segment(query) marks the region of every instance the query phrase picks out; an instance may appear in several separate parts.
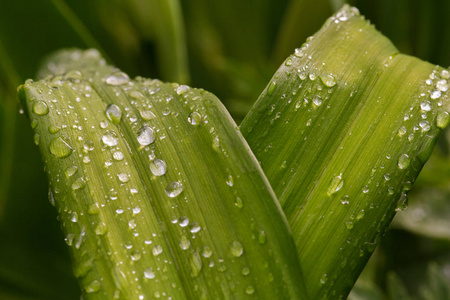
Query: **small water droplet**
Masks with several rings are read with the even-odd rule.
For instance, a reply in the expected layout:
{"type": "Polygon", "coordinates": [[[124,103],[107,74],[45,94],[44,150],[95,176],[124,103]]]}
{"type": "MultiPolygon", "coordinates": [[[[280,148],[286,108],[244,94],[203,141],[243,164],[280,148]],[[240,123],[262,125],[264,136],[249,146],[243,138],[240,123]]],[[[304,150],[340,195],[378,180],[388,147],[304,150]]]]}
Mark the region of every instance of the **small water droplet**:
{"type": "Polygon", "coordinates": [[[312,98],[314,99],[312,100],[314,105],[318,107],[319,106],[322,104],[322,99],[320,95],[316,95],[312,98]]]}
{"type": "Polygon", "coordinates": [[[128,223],[129,228],[132,229],[136,228],[137,225],[135,219],[131,219],[128,223]]]}
{"type": "Polygon", "coordinates": [[[420,106],[422,111],[427,112],[431,110],[431,103],[429,101],[425,101],[421,103],[420,106]]]}
{"type": "Polygon", "coordinates": [[[328,277],[326,273],[322,275],[320,279],[320,284],[322,285],[326,283],[328,279],[328,277]]]}
{"type": "Polygon", "coordinates": [[[158,245],[157,245],[153,247],[152,252],[153,255],[156,256],[160,255],[163,251],[163,250],[162,246],[158,245]]]}
{"type": "Polygon", "coordinates": [[[121,181],[123,183],[125,183],[129,181],[129,176],[125,173],[121,173],[117,174],[117,176],[120,182],[121,181]]]}
{"type": "Polygon", "coordinates": [[[65,158],[71,155],[73,151],[72,147],[65,141],[60,137],[59,137],[52,140],[49,145],[49,150],[55,157],[60,158],[65,158]]]}
{"type": "Polygon", "coordinates": [[[102,222],[100,223],[96,226],[95,231],[94,229],[96,235],[104,235],[107,231],[107,225],[104,223],[102,222]]]}
{"type": "Polygon", "coordinates": [[[170,182],[166,187],[165,191],[167,196],[171,198],[173,198],[179,195],[183,190],[183,186],[181,182],[177,181],[173,182],[170,182]]]}
{"type": "Polygon", "coordinates": [[[342,174],[339,175],[334,177],[331,181],[328,190],[327,194],[330,196],[334,194],[341,189],[344,183],[343,179],[342,178],[342,174]]]}
{"type": "Polygon", "coordinates": [[[356,217],[357,222],[358,221],[364,217],[365,213],[365,211],[363,210],[361,210],[356,217]]]}
{"type": "Polygon", "coordinates": [[[77,223],[78,221],[78,214],[76,212],[72,212],[71,215],[70,220],[72,221],[70,222],[77,223]]]}
{"type": "Polygon", "coordinates": [[[428,121],[424,120],[423,120],[419,122],[419,125],[421,129],[421,131],[426,132],[430,130],[431,128],[431,126],[428,121]]]}
{"type": "Polygon", "coordinates": [[[407,132],[407,130],[405,126],[401,126],[398,131],[398,136],[400,136],[400,137],[406,134],[407,132]]]}
{"type": "Polygon", "coordinates": [[[40,136],[37,132],[35,135],[34,133],[34,141],[35,145],[36,145],[38,146],[40,142],[40,136]]]}
{"type": "Polygon", "coordinates": [[[211,247],[205,246],[204,247],[202,253],[203,257],[207,258],[211,257],[213,253],[211,249],[209,248],[211,247]]]}
{"type": "Polygon", "coordinates": [[[433,99],[438,99],[441,95],[441,91],[437,90],[433,90],[430,94],[430,98],[433,99]]]}
{"type": "Polygon", "coordinates": [[[439,80],[436,84],[437,89],[443,92],[446,92],[448,89],[448,85],[447,80],[443,79],[439,80]]]}
{"type": "Polygon", "coordinates": [[[178,223],[180,227],[186,227],[189,223],[189,218],[185,217],[187,216],[183,216],[178,219],[178,223]]]}
{"type": "Polygon", "coordinates": [[[179,95],[181,95],[189,91],[190,89],[190,87],[186,85],[181,85],[177,87],[176,92],[179,95]]]}
{"type": "Polygon", "coordinates": [[[180,240],[179,245],[182,250],[186,250],[189,249],[190,245],[191,245],[190,241],[187,237],[183,235],[184,236],[181,236],[180,240]]]}
{"type": "Polygon", "coordinates": [[[349,203],[349,197],[348,195],[344,195],[341,199],[340,202],[344,205],[350,204],[349,203]]]}
{"type": "Polygon", "coordinates": [[[166,171],[167,167],[165,161],[161,159],[155,159],[151,161],[150,162],[150,169],[153,175],[158,176],[162,176],[166,174],[166,171]]]}
{"type": "Polygon", "coordinates": [[[231,251],[232,255],[236,257],[240,257],[243,254],[244,250],[244,249],[241,243],[237,241],[233,241],[231,247],[231,251]]]}
{"type": "Polygon", "coordinates": [[[232,176],[233,175],[229,175],[226,181],[226,184],[231,187],[234,185],[234,180],[232,176]]]}
{"type": "Polygon", "coordinates": [[[251,295],[255,293],[255,289],[252,285],[248,285],[245,290],[246,294],[251,295]]]}
{"type": "Polygon", "coordinates": [[[235,202],[235,206],[239,207],[237,208],[242,208],[243,206],[243,202],[241,198],[240,197],[236,197],[235,202]]]}
{"type": "Polygon", "coordinates": [[[156,118],[156,116],[152,111],[148,110],[141,110],[140,113],[141,117],[145,120],[147,120],[145,121],[151,120],[156,118]]]}
{"type": "Polygon", "coordinates": [[[138,250],[134,250],[131,255],[132,262],[133,261],[137,261],[141,259],[141,254],[138,250]]]}
{"type": "Polygon", "coordinates": [[[269,96],[273,94],[276,88],[276,82],[274,81],[272,81],[269,85],[267,89],[267,93],[269,96]]]}
{"type": "Polygon", "coordinates": [[[316,80],[316,76],[315,73],[311,73],[309,74],[309,78],[311,81],[315,81],[316,80]]]}
{"type": "Polygon", "coordinates": [[[37,115],[45,115],[49,113],[49,109],[47,105],[44,101],[38,101],[33,104],[32,111],[37,115]]]}
{"type": "Polygon", "coordinates": [[[99,291],[101,289],[101,285],[100,281],[96,280],[90,282],[85,288],[86,293],[93,293],[99,291]]]}
{"type": "Polygon", "coordinates": [[[76,179],[73,183],[71,187],[73,191],[80,190],[78,189],[83,189],[86,185],[86,184],[85,180],[81,177],[80,177],[76,179]]]}
{"type": "Polygon", "coordinates": [[[129,78],[128,75],[122,72],[116,72],[106,77],[105,82],[109,85],[111,85],[116,86],[125,84],[129,82],[129,78]]]}
{"type": "Polygon", "coordinates": [[[353,222],[352,221],[348,221],[344,224],[346,225],[347,229],[352,229],[353,227],[353,222]]]}
{"type": "Polygon", "coordinates": [[[362,190],[363,193],[366,194],[369,192],[369,188],[368,185],[365,185],[362,190]]]}
{"type": "Polygon", "coordinates": [[[293,58],[289,57],[285,60],[285,66],[291,66],[292,64],[292,59],[293,58]]]}
{"type": "Polygon", "coordinates": [[[33,119],[31,122],[31,128],[34,129],[37,127],[38,123],[37,119],[33,119]]]}
{"type": "Polygon", "coordinates": [[[100,209],[99,208],[98,203],[94,203],[90,205],[88,209],[88,214],[92,215],[96,215],[100,213],[100,209]]]}
{"type": "Polygon", "coordinates": [[[154,130],[146,125],[143,126],[143,127],[139,129],[138,134],[137,140],[141,146],[146,146],[154,142],[155,138],[155,135],[154,130]]]}
{"type": "Polygon", "coordinates": [[[191,224],[191,227],[190,232],[192,233],[196,233],[200,231],[201,230],[201,226],[197,223],[195,222],[191,224]]]}
{"type": "Polygon", "coordinates": [[[121,151],[117,151],[113,153],[113,158],[118,161],[120,161],[124,159],[124,155],[121,151]]]}
{"type": "Polygon", "coordinates": [[[192,254],[190,264],[192,272],[191,275],[192,277],[196,277],[200,274],[202,267],[202,261],[200,255],[199,256],[198,252],[195,252],[193,253],[192,254]]]}
{"type": "Polygon", "coordinates": [[[102,136],[102,141],[105,145],[110,146],[115,146],[118,144],[119,140],[116,133],[112,131],[107,131],[105,135],[102,136]]]}
{"type": "Polygon", "coordinates": [[[449,79],[450,77],[450,72],[447,70],[442,70],[440,74],[440,76],[444,79],[449,79]]]}
{"type": "Polygon", "coordinates": [[[324,85],[331,88],[332,87],[336,85],[336,80],[331,74],[329,75],[323,75],[319,76],[321,80],[324,85]]]}
{"type": "Polygon", "coordinates": [[[68,167],[65,171],[65,175],[67,179],[68,178],[74,175],[78,170],[79,169],[75,166],[70,166],[72,167],[68,167]]]}
{"type": "Polygon", "coordinates": [[[405,211],[408,206],[408,198],[406,194],[407,193],[401,193],[401,197],[400,198],[397,202],[397,204],[395,210],[396,211],[405,211]]]}
{"type": "Polygon", "coordinates": [[[266,235],[265,232],[266,231],[260,230],[258,234],[258,238],[257,239],[260,244],[265,244],[267,241],[266,235]]]}
{"type": "Polygon", "coordinates": [[[243,267],[242,270],[242,275],[247,276],[250,274],[250,268],[248,267],[243,267]]]}
{"type": "Polygon", "coordinates": [[[200,124],[201,120],[202,120],[202,116],[197,112],[191,112],[188,117],[188,121],[190,124],[195,126],[200,124]]]}
{"type": "Polygon", "coordinates": [[[144,277],[148,279],[154,279],[155,277],[155,273],[154,273],[152,268],[149,268],[145,269],[144,273],[144,277]]]}
{"type": "Polygon", "coordinates": [[[398,161],[398,165],[399,169],[405,169],[409,167],[411,161],[410,160],[409,156],[407,154],[403,154],[399,156],[398,161]]]}
{"type": "Polygon", "coordinates": [[[114,124],[119,124],[121,120],[122,114],[120,107],[115,104],[111,104],[107,106],[106,111],[106,115],[109,120],[114,124]]]}
{"type": "Polygon", "coordinates": [[[297,57],[303,57],[304,55],[304,53],[301,48],[296,48],[294,52],[294,55],[297,57]]]}

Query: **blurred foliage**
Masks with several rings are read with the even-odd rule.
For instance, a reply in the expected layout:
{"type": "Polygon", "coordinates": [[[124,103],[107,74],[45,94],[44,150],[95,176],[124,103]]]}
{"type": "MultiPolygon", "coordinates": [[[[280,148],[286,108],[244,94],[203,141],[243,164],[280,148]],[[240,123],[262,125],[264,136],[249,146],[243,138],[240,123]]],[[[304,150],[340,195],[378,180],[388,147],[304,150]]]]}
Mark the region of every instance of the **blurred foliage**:
{"type": "MultiPolygon", "coordinates": [[[[0,1],[0,249],[0,299],[79,299],[79,289],[70,269],[70,262],[56,218],[56,212],[47,202],[47,184],[37,149],[32,143],[31,132],[25,116],[19,115],[15,95],[16,85],[28,78],[33,78],[42,59],[52,51],[65,47],[97,47],[109,61],[129,74],[189,83],[193,86],[204,88],[216,94],[225,104],[238,122],[243,118],[283,59],[318,29],[329,15],[345,1],[337,0],[308,1],[304,0],[180,0],[39,0],[0,1]]],[[[398,299],[405,296],[414,299],[449,299],[450,273],[450,180],[449,135],[447,131],[410,195],[410,204],[407,210],[398,214],[392,226],[351,294],[350,299],[398,299]]],[[[354,5],[403,52],[446,67],[450,65],[450,1],[443,0],[350,0],[350,4],[354,5]]]]}

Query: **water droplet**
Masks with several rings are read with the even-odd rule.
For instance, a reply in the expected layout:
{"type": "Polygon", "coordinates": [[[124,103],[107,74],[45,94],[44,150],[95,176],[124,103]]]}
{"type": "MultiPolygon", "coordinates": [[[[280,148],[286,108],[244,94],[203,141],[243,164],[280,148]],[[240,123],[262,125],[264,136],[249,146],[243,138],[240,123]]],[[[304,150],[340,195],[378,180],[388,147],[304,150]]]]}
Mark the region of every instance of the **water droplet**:
{"type": "Polygon", "coordinates": [[[315,73],[310,73],[309,76],[308,76],[311,81],[315,81],[316,80],[316,76],[315,73]]]}
{"type": "Polygon", "coordinates": [[[154,142],[155,138],[155,135],[154,130],[146,125],[143,126],[143,127],[139,129],[138,134],[137,140],[141,146],[146,146],[154,142]]]}
{"type": "Polygon", "coordinates": [[[352,229],[353,227],[353,222],[352,221],[348,221],[344,224],[346,225],[347,229],[352,229]]]}
{"type": "Polygon", "coordinates": [[[291,66],[292,64],[292,59],[293,58],[289,57],[285,60],[285,66],[291,66]]]}
{"type": "Polygon", "coordinates": [[[49,109],[47,105],[44,101],[38,101],[33,104],[33,106],[32,110],[35,114],[40,115],[45,115],[49,113],[49,109]]]}
{"type": "Polygon", "coordinates": [[[156,116],[152,111],[148,110],[141,110],[140,113],[141,117],[145,120],[147,121],[156,118],[156,116]]]}
{"type": "Polygon", "coordinates": [[[150,169],[153,175],[158,176],[163,176],[166,172],[167,167],[165,162],[161,159],[154,159],[154,160],[150,162],[150,169]]]}
{"type": "Polygon", "coordinates": [[[349,197],[348,195],[344,195],[341,199],[340,202],[344,205],[350,204],[349,203],[349,197]]]}
{"type": "Polygon", "coordinates": [[[107,225],[104,223],[102,222],[100,223],[96,226],[95,231],[94,229],[96,235],[104,235],[107,231],[107,225]]]}
{"type": "Polygon", "coordinates": [[[129,228],[132,229],[136,228],[137,225],[135,219],[131,219],[128,223],[129,228]]]}
{"type": "Polygon", "coordinates": [[[323,75],[319,76],[321,80],[324,85],[331,88],[332,87],[336,85],[336,80],[331,74],[329,75],[323,75]]]}
{"type": "Polygon", "coordinates": [[[406,194],[407,193],[401,193],[401,197],[400,198],[397,202],[397,204],[395,210],[396,211],[405,211],[408,206],[408,198],[406,194]]]}
{"type": "Polygon", "coordinates": [[[116,133],[111,131],[107,131],[105,135],[102,136],[102,141],[105,145],[110,146],[115,146],[118,144],[119,140],[116,133]]]}
{"type": "Polygon", "coordinates": [[[76,179],[73,183],[71,187],[73,191],[80,190],[78,189],[83,189],[86,185],[86,184],[85,180],[81,177],[80,177],[76,179]]]}
{"type": "Polygon", "coordinates": [[[250,274],[250,268],[248,267],[243,267],[242,270],[242,275],[247,276],[250,274]]]}
{"type": "Polygon", "coordinates": [[[316,95],[312,98],[314,99],[312,100],[314,105],[318,107],[319,106],[322,104],[322,99],[320,95],[316,95]]]}
{"type": "Polygon", "coordinates": [[[179,195],[183,190],[183,186],[181,182],[177,181],[173,182],[170,182],[166,187],[165,191],[167,196],[171,198],[173,198],[179,195]]]}
{"type": "Polygon", "coordinates": [[[132,261],[137,261],[141,259],[141,253],[137,250],[136,250],[132,252],[131,257],[132,261]]]}
{"type": "Polygon", "coordinates": [[[92,215],[96,215],[100,213],[100,209],[99,208],[98,203],[94,203],[90,205],[88,209],[88,214],[92,215]]]}
{"type": "Polygon", "coordinates": [[[125,183],[129,181],[129,176],[125,173],[121,173],[117,174],[117,176],[120,182],[121,181],[123,183],[125,183]]]}
{"type": "Polygon", "coordinates": [[[398,131],[398,136],[400,136],[400,137],[406,134],[407,132],[407,130],[405,126],[401,126],[398,131]]]}
{"type": "Polygon", "coordinates": [[[430,130],[431,128],[431,126],[428,121],[424,120],[423,120],[419,122],[419,125],[421,129],[421,131],[426,132],[430,130]]]}
{"type": "Polygon", "coordinates": [[[322,275],[320,279],[320,284],[322,285],[326,283],[328,279],[328,277],[326,273],[322,275]]]}
{"type": "Polygon", "coordinates": [[[276,82],[274,81],[272,81],[269,85],[267,89],[267,93],[269,96],[273,94],[276,88],[276,82]]]}
{"type": "Polygon", "coordinates": [[[67,179],[68,178],[74,175],[78,170],[79,169],[75,166],[70,166],[72,167],[68,167],[65,171],[65,175],[67,179]]]}
{"type": "Polygon", "coordinates": [[[160,255],[163,251],[163,250],[162,246],[158,245],[157,245],[153,247],[152,252],[154,256],[156,256],[160,255]]]}
{"type": "Polygon", "coordinates": [[[258,238],[257,239],[260,244],[265,244],[267,241],[266,235],[265,232],[266,231],[260,230],[258,234],[258,238]]]}
{"type": "Polygon", "coordinates": [[[246,294],[251,295],[255,293],[255,289],[252,285],[248,285],[245,290],[246,294]]]}
{"type": "Polygon", "coordinates": [[[185,236],[183,236],[185,235],[181,236],[180,240],[179,245],[182,250],[186,250],[189,249],[190,245],[191,244],[189,239],[185,236]]]}
{"type": "Polygon", "coordinates": [[[145,269],[144,273],[144,277],[148,279],[154,279],[155,277],[155,273],[154,273],[152,268],[149,268],[145,269]]]}
{"type": "Polygon", "coordinates": [[[37,132],[35,135],[34,133],[34,141],[35,145],[36,145],[38,146],[40,142],[40,136],[37,132]]]}
{"type": "Polygon", "coordinates": [[[444,111],[440,112],[439,112],[436,119],[436,124],[438,128],[444,129],[449,124],[450,120],[450,116],[448,112],[444,111]]]}
{"type": "Polygon", "coordinates": [[[70,222],[77,223],[78,221],[78,214],[76,212],[72,212],[71,215],[70,220],[72,221],[70,222]]]}
{"type": "Polygon", "coordinates": [[[213,253],[211,249],[207,246],[204,246],[202,253],[203,257],[207,258],[211,257],[213,253]]]}
{"type": "Polygon", "coordinates": [[[408,155],[407,154],[403,154],[399,156],[398,161],[398,167],[403,170],[404,169],[408,168],[410,164],[410,159],[408,155]]]}
{"type": "Polygon", "coordinates": [[[232,176],[233,175],[229,175],[226,181],[226,184],[231,187],[234,185],[234,180],[232,176]]]}
{"type": "Polygon", "coordinates": [[[185,216],[183,216],[179,218],[178,223],[180,226],[181,227],[186,227],[189,223],[189,219],[185,216]]]}
{"type": "Polygon", "coordinates": [[[49,145],[49,150],[55,157],[60,158],[65,158],[71,155],[73,151],[72,147],[65,141],[60,137],[59,137],[52,140],[49,145]]]}
{"type": "Polygon", "coordinates": [[[443,92],[446,92],[448,89],[448,85],[447,80],[443,79],[442,79],[438,81],[436,85],[437,89],[443,92]]]}
{"type": "Polygon", "coordinates": [[[109,120],[114,124],[119,124],[121,120],[122,114],[120,107],[115,104],[111,104],[107,106],[106,111],[106,115],[109,120]]]}
{"type": "Polygon", "coordinates": [[[449,79],[450,77],[450,72],[447,70],[442,70],[440,76],[445,79],[449,79]]]}
{"type": "Polygon", "coordinates": [[[243,253],[244,249],[241,243],[237,241],[233,241],[231,247],[231,254],[236,257],[240,257],[243,253]]]}
{"type": "Polygon", "coordinates": [[[35,119],[34,118],[31,122],[31,128],[34,129],[37,127],[38,123],[39,122],[35,119]]]}
{"type": "Polygon", "coordinates": [[[202,119],[201,115],[197,112],[191,112],[188,117],[188,121],[190,124],[195,126],[200,124],[200,123],[202,119]]]}
{"type": "Polygon", "coordinates": [[[192,272],[191,275],[193,277],[197,277],[201,271],[202,267],[202,261],[200,255],[196,252],[192,253],[192,254],[190,263],[192,272]]]}
{"type": "Polygon", "coordinates": [[[304,55],[304,53],[301,48],[296,48],[294,54],[296,57],[303,57],[304,55]]]}
{"type": "Polygon", "coordinates": [[[106,77],[105,82],[109,85],[111,85],[116,86],[125,84],[129,82],[129,78],[128,75],[122,72],[116,72],[106,77]]]}
{"type": "Polygon", "coordinates": [[[74,238],[74,235],[71,233],[70,233],[64,238],[66,239],[64,239],[66,243],[68,246],[72,246],[74,238]]]}
{"type": "Polygon", "coordinates": [[[365,213],[365,211],[363,210],[361,210],[356,217],[357,222],[358,221],[364,217],[365,213]]]}
{"type": "Polygon", "coordinates": [[[201,230],[201,226],[198,223],[194,222],[191,225],[191,227],[190,232],[192,233],[196,233],[200,231],[201,230]]]}
{"type": "Polygon", "coordinates": [[[363,193],[366,194],[369,192],[369,188],[368,185],[365,185],[362,190],[363,193]]]}
{"type": "Polygon", "coordinates": [[[438,99],[441,95],[441,91],[437,90],[433,90],[430,94],[431,99],[438,99]]]}
{"type": "Polygon", "coordinates": [[[237,208],[242,208],[243,206],[243,202],[241,198],[240,197],[236,197],[235,202],[235,206],[239,207],[237,208]]]}
{"type": "Polygon", "coordinates": [[[179,95],[181,95],[189,91],[190,87],[186,85],[181,85],[177,87],[176,92],[179,95]]]}
{"type": "Polygon", "coordinates": [[[85,288],[86,293],[93,293],[99,291],[101,289],[101,285],[100,281],[96,280],[90,282],[85,288]]]}
{"type": "Polygon", "coordinates": [[[120,161],[124,159],[124,155],[121,151],[117,151],[113,153],[113,158],[118,161],[120,161]]]}
{"type": "Polygon", "coordinates": [[[334,194],[342,188],[344,182],[342,178],[342,174],[339,175],[334,177],[331,181],[327,194],[330,196],[334,194]]]}
{"type": "Polygon", "coordinates": [[[426,101],[422,102],[420,106],[422,111],[427,112],[431,110],[431,103],[429,101],[426,101]]]}

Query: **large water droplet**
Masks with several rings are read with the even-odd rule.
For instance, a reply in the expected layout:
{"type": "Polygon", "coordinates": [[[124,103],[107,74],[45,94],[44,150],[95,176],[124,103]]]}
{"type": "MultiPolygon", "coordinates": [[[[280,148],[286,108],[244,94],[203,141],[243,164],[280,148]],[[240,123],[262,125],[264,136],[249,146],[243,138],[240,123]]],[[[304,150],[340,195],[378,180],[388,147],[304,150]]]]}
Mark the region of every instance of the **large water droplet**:
{"type": "Polygon", "coordinates": [[[49,113],[49,109],[47,105],[44,101],[38,101],[33,104],[33,106],[32,110],[35,114],[40,115],[45,115],[49,113]]]}
{"type": "Polygon", "coordinates": [[[125,173],[121,173],[117,174],[117,176],[120,182],[121,181],[123,183],[125,183],[129,181],[129,176],[125,173]]]}
{"type": "Polygon", "coordinates": [[[403,154],[399,156],[398,161],[398,167],[403,170],[404,169],[408,168],[410,164],[410,159],[408,155],[407,154],[403,154]]]}
{"type": "Polygon", "coordinates": [[[431,128],[431,126],[428,121],[424,120],[423,120],[419,122],[419,125],[421,129],[421,131],[426,132],[430,130],[431,128]]]}
{"type": "Polygon", "coordinates": [[[93,293],[99,291],[101,289],[101,285],[100,281],[96,280],[90,282],[85,288],[86,293],[93,293]]]}
{"type": "Polygon", "coordinates": [[[319,76],[323,84],[328,87],[332,87],[336,85],[336,80],[331,74],[329,75],[323,75],[319,76]]]}
{"type": "Polygon", "coordinates": [[[124,154],[122,152],[118,151],[117,151],[113,153],[113,158],[116,160],[120,161],[124,159],[124,154]]]}
{"type": "Polygon", "coordinates": [[[73,151],[72,147],[65,141],[60,137],[59,137],[52,140],[49,145],[49,150],[55,157],[60,158],[65,158],[71,155],[73,151]]]}
{"type": "Polygon", "coordinates": [[[109,120],[114,124],[119,124],[121,120],[122,114],[120,107],[115,104],[111,104],[107,106],[106,111],[106,115],[109,120]]]}
{"type": "Polygon", "coordinates": [[[183,190],[183,186],[181,182],[177,181],[175,182],[170,182],[166,187],[165,191],[167,196],[171,198],[173,198],[179,195],[183,190]]]}
{"type": "Polygon", "coordinates": [[[147,121],[156,118],[156,116],[152,111],[148,110],[141,110],[140,113],[141,117],[145,120],[147,121]]]}
{"type": "Polygon", "coordinates": [[[273,94],[276,88],[276,82],[274,81],[272,81],[269,85],[267,89],[267,93],[269,96],[273,94]]]}
{"type": "Polygon", "coordinates": [[[137,140],[141,146],[146,146],[154,142],[155,138],[154,130],[146,125],[145,125],[139,129],[138,134],[137,140]]]}
{"type": "Polygon", "coordinates": [[[438,81],[436,85],[437,89],[443,92],[446,92],[448,89],[448,85],[447,80],[443,79],[442,79],[438,81]]]}
{"type": "Polygon", "coordinates": [[[439,90],[433,90],[430,94],[430,98],[433,99],[438,99],[441,95],[441,91],[439,90]]]}
{"type": "Polygon", "coordinates": [[[237,241],[233,241],[231,247],[231,254],[236,257],[240,257],[243,254],[244,250],[244,249],[241,243],[237,241]]]}
{"type": "Polygon", "coordinates": [[[344,182],[342,178],[342,174],[339,175],[334,177],[331,181],[327,194],[330,196],[337,192],[338,191],[342,188],[344,182]]]}
{"type": "Polygon", "coordinates": [[[436,119],[436,126],[442,129],[448,126],[448,125],[450,121],[450,116],[448,112],[444,111],[440,112],[439,112],[436,119]]]}
{"type": "Polygon", "coordinates": [[[312,100],[314,105],[318,107],[319,106],[322,104],[322,99],[320,95],[316,95],[312,98],[314,99],[312,100]]]}
{"type": "Polygon", "coordinates": [[[154,279],[155,277],[155,273],[154,273],[152,268],[149,268],[145,269],[144,273],[144,277],[148,279],[154,279]]]}
{"type": "Polygon", "coordinates": [[[431,110],[431,103],[429,101],[425,101],[421,103],[420,106],[422,111],[427,112],[431,110]]]}
{"type": "Polygon", "coordinates": [[[119,140],[116,133],[112,131],[107,131],[105,135],[102,136],[102,141],[105,145],[110,146],[115,146],[118,144],[119,140]]]}
{"type": "Polygon", "coordinates": [[[190,87],[186,85],[181,85],[177,87],[176,92],[179,95],[181,95],[189,91],[190,89],[190,87]]]}
{"type": "Polygon", "coordinates": [[[202,116],[197,112],[191,112],[188,117],[188,121],[190,124],[195,126],[200,124],[201,120],[202,120],[202,116]]]}
{"type": "Polygon", "coordinates": [[[125,84],[129,82],[129,78],[128,75],[122,72],[118,72],[114,73],[105,78],[105,82],[109,85],[111,85],[116,86],[125,84]]]}
{"type": "Polygon", "coordinates": [[[153,175],[158,176],[163,176],[166,172],[167,167],[165,162],[161,159],[154,159],[154,160],[150,162],[150,169],[153,175]]]}

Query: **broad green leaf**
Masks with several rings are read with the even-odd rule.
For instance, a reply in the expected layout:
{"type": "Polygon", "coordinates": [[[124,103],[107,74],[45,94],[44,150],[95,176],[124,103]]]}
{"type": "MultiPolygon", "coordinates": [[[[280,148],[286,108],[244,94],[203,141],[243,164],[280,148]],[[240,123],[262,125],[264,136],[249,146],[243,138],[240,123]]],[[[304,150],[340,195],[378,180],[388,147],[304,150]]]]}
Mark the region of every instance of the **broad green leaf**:
{"type": "Polygon", "coordinates": [[[326,22],[323,28],[286,59],[241,125],[241,129],[271,184],[290,224],[304,272],[309,296],[313,299],[342,298],[346,296],[396,212],[405,208],[406,195],[430,154],[440,132],[449,123],[448,102],[448,70],[399,53],[394,46],[360,15],[355,8],[345,6],[326,22]]]}
{"type": "Polygon", "coordinates": [[[35,130],[35,142],[39,145],[51,186],[50,200],[55,203],[74,262],[74,272],[81,284],[84,296],[89,299],[170,297],[174,299],[200,299],[256,297],[306,299],[294,243],[275,197],[259,166],[226,110],[213,95],[203,90],[141,78],[130,80],[127,75],[106,64],[95,50],[73,50],[58,53],[42,68],[41,75],[53,74],[38,82],[28,81],[20,89],[19,94],[26,105],[32,126],[35,130]]]}

